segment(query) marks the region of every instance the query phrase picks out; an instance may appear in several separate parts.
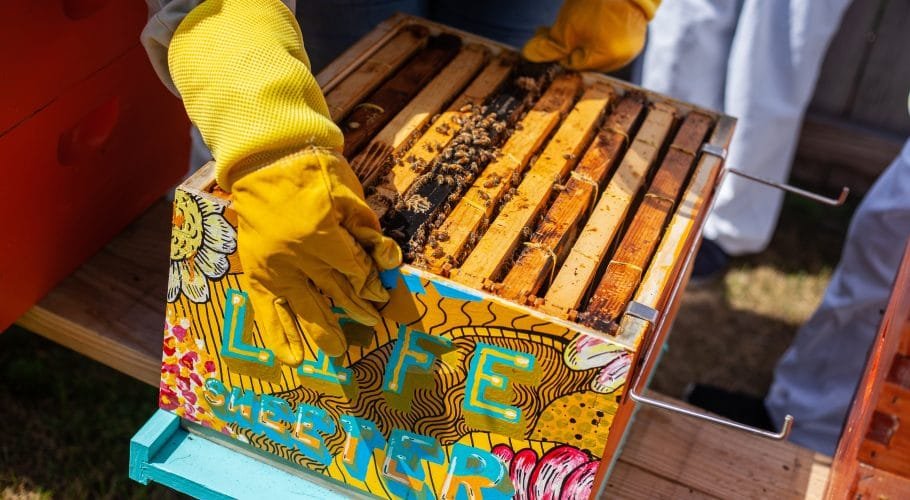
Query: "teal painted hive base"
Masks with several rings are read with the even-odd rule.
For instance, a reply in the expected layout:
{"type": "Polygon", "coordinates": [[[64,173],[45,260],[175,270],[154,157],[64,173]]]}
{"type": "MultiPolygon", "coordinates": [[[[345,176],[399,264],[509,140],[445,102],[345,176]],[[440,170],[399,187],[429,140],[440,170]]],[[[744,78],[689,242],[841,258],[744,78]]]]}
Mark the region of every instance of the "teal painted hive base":
{"type": "Polygon", "coordinates": [[[194,497],[208,499],[234,498],[245,499],[318,498],[322,500],[348,499],[352,495],[330,485],[317,484],[305,478],[294,475],[244,454],[236,452],[196,434],[192,434],[181,427],[179,417],[159,409],[134,436],[130,444],[130,478],[143,484],[153,481],[194,497]]]}

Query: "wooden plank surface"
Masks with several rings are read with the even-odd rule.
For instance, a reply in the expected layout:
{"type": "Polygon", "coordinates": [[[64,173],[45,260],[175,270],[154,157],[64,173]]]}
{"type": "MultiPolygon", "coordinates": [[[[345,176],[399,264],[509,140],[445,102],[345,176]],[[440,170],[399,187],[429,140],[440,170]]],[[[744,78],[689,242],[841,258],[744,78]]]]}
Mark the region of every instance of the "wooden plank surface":
{"type": "MultiPolygon", "coordinates": [[[[374,90],[407,60],[412,55],[426,43],[429,32],[425,27],[416,25],[399,31],[370,57],[368,61],[364,62],[324,95],[331,117],[337,121],[346,116],[366,95],[374,90]]],[[[324,87],[332,82],[322,80],[324,75],[336,75],[342,66],[353,65],[354,61],[341,57],[320,73],[320,85],[324,87]]],[[[353,51],[347,51],[344,56],[352,55],[353,51]]]]}
{"type": "MultiPolygon", "coordinates": [[[[675,494],[686,489],[667,489],[666,485],[656,488],[658,482],[680,485],[706,496],[726,499],[739,498],[764,498],[775,499],[820,498],[825,487],[830,461],[828,457],[787,442],[774,441],[749,435],[737,430],[706,423],[702,421],[657,409],[647,407],[641,408],[631,426],[631,433],[622,451],[617,471],[627,467],[637,467],[652,475],[655,488],[650,498],[676,498],[675,494]]],[[[623,476],[614,476],[608,483],[608,494],[610,483],[623,476]]],[[[664,397],[663,399],[678,405],[684,404],[664,397]]],[[[630,499],[643,496],[629,495],[630,499]]]]}
{"type": "Polygon", "coordinates": [[[344,136],[344,157],[351,158],[357,154],[370,138],[381,129],[406,106],[411,99],[457,54],[461,46],[461,40],[453,35],[441,34],[430,38],[425,46],[388,80],[381,85],[362,102],[356,105],[348,116],[339,123],[344,136]]]}
{"type": "Polygon", "coordinates": [[[367,147],[351,161],[351,167],[364,185],[370,185],[375,177],[382,173],[382,168],[391,157],[407,147],[430,120],[463,89],[484,63],[488,55],[488,49],[475,43],[462,48],[456,57],[437,75],[372,139],[367,147]]]}
{"type": "Polygon", "coordinates": [[[575,164],[593,137],[600,119],[614,95],[613,89],[604,84],[595,84],[586,90],[519,184],[514,195],[503,205],[498,215],[458,271],[455,280],[479,290],[487,279],[495,279],[512,254],[526,230],[534,226],[535,220],[549,198],[554,185],[560,182],[575,164]]]}
{"type": "Polygon", "coordinates": [[[60,284],[17,321],[19,325],[149,384],[157,386],[159,382],[169,255],[171,212],[168,202],[160,201],[119,235],[107,246],[60,284]]]}
{"type": "Polygon", "coordinates": [[[874,468],[864,464],[860,464],[857,473],[856,489],[854,498],[860,500],[893,500],[910,498],[910,480],[905,477],[874,468]]]}
{"type": "Polygon", "coordinates": [[[500,285],[495,288],[496,294],[525,304],[528,297],[537,293],[547,280],[553,278],[557,269],[561,265],[593,206],[606,178],[621,157],[623,150],[628,144],[628,137],[633,136],[644,110],[644,94],[629,92],[624,96],[606,119],[593,143],[572,173],[563,190],[556,198],[531,237],[531,244],[526,246],[500,285]]]}
{"type": "Polygon", "coordinates": [[[512,70],[512,64],[508,59],[500,56],[490,61],[477,77],[455,100],[448,109],[432,122],[428,128],[408,150],[404,152],[398,160],[386,174],[382,176],[374,191],[367,200],[379,218],[383,218],[388,211],[423,173],[415,169],[411,165],[430,165],[440,153],[438,145],[446,146],[461,129],[461,123],[470,112],[470,108],[462,111],[465,107],[485,102],[504,82],[512,70]]]}
{"type": "Polygon", "coordinates": [[[643,185],[648,172],[654,164],[675,120],[676,110],[671,106],[659,103],[653,105],[619,166],[601,195],[589,219],[549,288],[542,303],[538,304],[541,309],[558,317],[566,317],[579,307],[586,292],[596,278],[598,268],[625,219],[634,199],[643,185]]]}
{"type": "Polygon", "coordinates": [[[832,40],[821,68],[814,95],[809,109],[835,116],[845,116],[849,111],[864,70],[869,53],[876,42],[875,32],[880,21],[880,9],[889,0],[864,0],[851,2],[843,16],[840,27],[832,40]]]}
{"type": "MultiPolygon", "coordinates": [[[[697,157],[699,148],[712,124],[712,118],[694,111],[687,116],[675,136],[620,244],[609,263],[604,274],[585,311],[583,322],[603,332],[612,333],[618,328],[618,320],[630,298],[637,288],[663,231],[664,225],[677,201],[697,157]]],[[[681,251],[677,259],[683,255],[681,251]]]]}
{"type": "MultiPolygon", "coordinates": [[[[82,353],[151,385],[158,386],[165,299],[171,210],[162,200],[18,321],[21,326],[82,353]]],[[[827,476],[826,459],[789,443],[775,442],[650,408],[641,408],[633,424],[625,446],[606,488],[606,498],[819,498],[827,476]]]]}
{"type": "MultiPolygon", "coordinates": [[[[798,157],[803,160],[808,160],[821,163],[829,170],[831,164],[847,166],[864,176],[874,179],[897,157],[906,140],[905,136],[878,131],[874,129],[853,124],[845,120],[826,117],[816,114],[809,114],[805,119],[798,146],[798,157]]],[[[805,178],[805,181],[818,181],[818,175],[810,176],[801,172],[799,163],[794,166],[793,176],[797,178],[805,178]]]]}
{"type": "MultiPolygon", "coordinates": [[[[906,429],[891,436],[878,434],[877,440],[888,444],[870,442],[870,429],[878,411],[883,416],[897,416],[900,424],[900,416],[910,414],[910,391],[886,379],[890,372],[896,354],[905,352],[908,347],[906,343],[910,335],[910,254],[910,241],[905,247],[901,265],[895,278],[895,284],[874,342],[870,350],[869,359],[845,425],[843,435],[837,448],[827,497],[833,499],[842,498],[853,493],[857,478],[869,475],[860,471],[863,462],[895,471],[906,471],[908,456],[908,433],[906,429]]],[[[876,486],[877,481],[872,481],[864,486],[867,491],[876,486]]]]}
{"type": "Polygon", "coordinates": [[[513,174],[522,172],[550,133],[558,124],[562,116],[572,104],[582,85],[580,75],[574,74],[557,77],[519,124],[523,133],[512,135],[501,148],[500,155],[484,169],[449,215],[437,233],[445,233],[447,236],[436,249],[428,248],[425,255],[427,269],[435,273],[441,273],[450,261],[459,261],[464,250],[470,245],[477,232],[488,219],[499,201],[508,191],[513,174]]]}
{"type": "Polygon", "coordinates": [[[884,42],[874,44],[868,58],[864,72],[857,88],[855,100],[851,104],[850,119],[861,124],[866,124],[884,130],[902,134],[910,133],[910,115],[907,111],[907,95],[910,88],[910,51],[908,47],[907,27],[910,23],[910,2],[890,0],[885,4],[876,36],[884,42]]]}

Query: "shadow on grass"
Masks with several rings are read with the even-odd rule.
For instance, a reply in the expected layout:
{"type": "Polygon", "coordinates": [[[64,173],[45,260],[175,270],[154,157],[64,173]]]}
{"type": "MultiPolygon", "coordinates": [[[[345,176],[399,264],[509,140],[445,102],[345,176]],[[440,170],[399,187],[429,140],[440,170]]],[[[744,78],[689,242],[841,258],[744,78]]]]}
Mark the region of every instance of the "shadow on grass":
{"type": "Polygon", "coordinates": [[[779,224],[768,248],[762,253],[732,260],[729,272],[723,279],[707,286],[690,286],[685,292],[668,342],[669,350],[665,353],[654,377],[652,388],[680,399],[689,384],[706,383],[756,396],[763,396],[771,384],[774,367],[801,325],[817,307],[831,273],[839,259],[850,218],[860,200],[851,198],[845,206],[832,208],[789,195],[785,199],[779,224]]]}
{"type": "Polygon", "coordinates": [[[17,327],[13,327],[0,335],[0,470],[0,497],[77,498],[182,498],[168,489],[160,485],[143,486],[128,479],[129,440],[158,406],[156,389],[17,327]]]}

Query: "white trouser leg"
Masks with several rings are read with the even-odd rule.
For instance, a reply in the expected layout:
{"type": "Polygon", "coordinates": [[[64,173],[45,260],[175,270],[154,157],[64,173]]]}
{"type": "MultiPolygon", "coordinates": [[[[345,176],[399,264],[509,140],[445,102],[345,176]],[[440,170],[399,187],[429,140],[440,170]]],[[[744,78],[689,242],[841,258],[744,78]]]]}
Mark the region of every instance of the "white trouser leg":
{"type": "Polygon", "coordinates": [[[791,438],[794,442],[828,454],[834,454],[844,420],[866,363],[869,348],[877,332],[910,231],[910,140],[900,155],[882,174],[856,211],[850,226],[841,259],[826,290],[823,302],[803,327],[776,367],[774,381],[765,403],[773,421],[780,425],[785,414],[790,413],[796,418],[791,438]]]}
{"type": "MultiPolygon", "coordinates": [[[[746,0],[741,11],[728,62],[724,104],[724,112],[740,119],[730,147],[729,165],[755,175],[781,182],[787,180],[799,135],[803,115],[813,92],[822,60],[849,0],[746,0]]],[[[734,176],[728,176],[719,192],[713,211],[706,224],[705,237],[714,240],[727,252],[734,255],[759,252],[767,246],[776,225],[782,200],[781,191],[734,176]]]]}
{"type": "Polygon", "coordinates": [[[742,1],[738,0],[665,0],[649,25],[648,39],[642,65],[642,87],[658,92],[714,110],[722,110],[728,57],[742,1]]]}

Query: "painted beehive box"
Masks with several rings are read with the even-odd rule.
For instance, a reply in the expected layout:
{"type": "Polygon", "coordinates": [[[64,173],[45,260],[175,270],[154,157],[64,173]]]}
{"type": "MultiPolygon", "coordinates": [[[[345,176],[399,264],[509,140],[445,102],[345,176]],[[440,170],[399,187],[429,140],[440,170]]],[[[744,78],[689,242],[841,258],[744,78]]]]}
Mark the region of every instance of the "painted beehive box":
{"type": "Polygon", "coordinates": [[[215,188],[209,166],[176,190],[160,406],[181,416],[193,428],[223,438],[293,469],[325,477],[358,492],[392,498],[588,498],[603,484],[633,410],[623,391],[633,376],[646,376],[655,362],[646,354],[664,338],[722,163],[721,155],[700,153],[705,142],[720,151],[729,143],[733,121],[599,76],[564,73],[554,67],[523,64],[506,47],[418,19],[397,16],[378,28],[320,75],[330,110],[345,132],[345,151],[387,233],[402,243],[407,264],[382,276],[393,298],[380,309],[384,322],[369,329],[334,311],[353,343],[345,355],[330,359],[305,338],[306,358],[300,366],[282,365],[263,341],[237,256],[236,218],[228,195],[215,188]]]}

